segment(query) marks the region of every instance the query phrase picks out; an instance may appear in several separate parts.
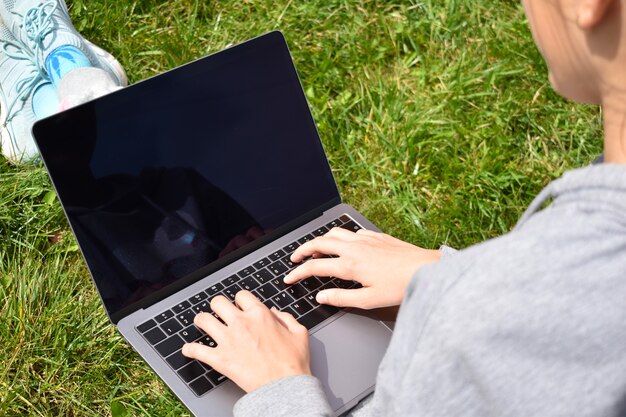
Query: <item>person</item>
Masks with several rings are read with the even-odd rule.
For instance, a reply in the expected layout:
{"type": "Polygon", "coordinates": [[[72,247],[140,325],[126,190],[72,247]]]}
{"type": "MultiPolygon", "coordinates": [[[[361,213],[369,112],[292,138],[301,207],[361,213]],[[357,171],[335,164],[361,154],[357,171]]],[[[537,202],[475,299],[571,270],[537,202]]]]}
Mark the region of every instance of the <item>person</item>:
{"type": "MultiPolygon", "coordinates": [[[[295,263],[312,256],[284,279],[289,284],[311,275],[358,280],[362,289],[328,289],[317,294],[317,301],[333,305],[372,308],[401,304],[391,343],[378,371],[376,391],[351,412],[360,416],[626,416],[626,303],[626,35],[626,3],[622,0],[523,0],[536,43],[548,64],[551,84],[562,96],[580,102],[601,104],[604,129],[604,162],[568,172],[539,193],[511,233],[456,252],[427,251],[384,234],[364,230],[353,233],[338,228],[298,248],[291,257],[295,263]]],[[[225,323],[206,313],[197,314],[194,322],[218,343],[212,348],[193,343],[184,345],[183,354],[206,363],[225,375],[247,392],[233,407],[236,416],[324,416],[332,415],[318,380],[310,375],[308,333],[291,315],[267,309],[248,292],[240,291],[233,304],[220,295],[211,301],[211,307],[225,323]]]]}
{"type": "Polygon", "coordinates": [[[31,132],[32,125],[37,120],[128,85],[127,77],[121,65],[112,55],[83,38],[72,25],[66,3],[62,0],[41,1],[35,0],[0,0],[0,147],[5,158],[12,163],[26,162],[35,159],[38,153],[31,132]]]}

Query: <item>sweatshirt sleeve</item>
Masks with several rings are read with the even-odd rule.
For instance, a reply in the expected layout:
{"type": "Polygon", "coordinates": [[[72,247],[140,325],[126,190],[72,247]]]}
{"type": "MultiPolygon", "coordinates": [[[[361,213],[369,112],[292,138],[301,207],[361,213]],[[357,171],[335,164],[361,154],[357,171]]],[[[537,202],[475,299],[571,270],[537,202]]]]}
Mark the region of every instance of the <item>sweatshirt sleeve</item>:
{"type": "Polygon", "coordinates": [[[266,416],[277,417],[290,417],[294,416],[307,417],[328,417],[332,415],[332,411],[325,397],[320,381],[316,377],[305,375],[299,375],[286,377],[265,385],[249,393],[240,399],[235,405],[233,411],[235,417],[262,417],[266,416]]]}

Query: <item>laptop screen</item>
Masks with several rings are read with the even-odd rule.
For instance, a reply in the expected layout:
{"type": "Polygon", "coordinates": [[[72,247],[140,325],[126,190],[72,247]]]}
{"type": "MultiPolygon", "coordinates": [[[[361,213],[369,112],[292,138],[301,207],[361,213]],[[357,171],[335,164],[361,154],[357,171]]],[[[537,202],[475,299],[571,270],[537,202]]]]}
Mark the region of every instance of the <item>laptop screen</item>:
{"type": "Polygon", "coordinates": [[[40,151],[109,315],[113,317],[157,292],[162,294],[176,282],[221,260],[235,258],[256,242],[266,240],[286,225],[340,198],[284,39],[279,32],[273,32],[38,122],[33,129],[40,151]]]}

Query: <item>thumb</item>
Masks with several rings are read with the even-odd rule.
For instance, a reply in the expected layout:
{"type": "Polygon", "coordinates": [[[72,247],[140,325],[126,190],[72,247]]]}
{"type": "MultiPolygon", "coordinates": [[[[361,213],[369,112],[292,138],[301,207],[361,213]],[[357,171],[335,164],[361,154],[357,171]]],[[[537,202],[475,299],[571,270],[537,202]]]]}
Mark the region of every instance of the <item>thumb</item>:
{"type": "Polygon", "coordinates": [[[273,306],[270,310],[276,319],[286,328],[290,331],[293,332],[303,326],[294,318],[292,314],[286,312],[282,312],[278,310],[273,306]]]}
{"type": "Polygon", "coordinates": [[[321,291],[315,296],[318,303],[332,305],[338,307],[354,307],[366,309],[371,308],[373,297],[374,296],[371,288],[364,287],[356,289],[342,289],[334,288],[321,291]]]}

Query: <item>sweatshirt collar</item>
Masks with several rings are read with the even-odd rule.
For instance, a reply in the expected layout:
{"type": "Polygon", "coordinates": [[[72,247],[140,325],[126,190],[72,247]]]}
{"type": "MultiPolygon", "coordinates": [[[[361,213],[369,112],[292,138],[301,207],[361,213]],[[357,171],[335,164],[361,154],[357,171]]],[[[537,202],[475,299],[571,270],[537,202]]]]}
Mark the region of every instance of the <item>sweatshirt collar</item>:
{"type": "Polygon", "coordinates": [[[566,172],[563,176],[549,184],[533,201],[523,215],[518,223],[518,227],[524,223],[548,201],[552,199],[554,205],[575,200],[582,201],[589,201],[599,206],[609,206],[614,210],[621,211],[626,219],[626,164],[616,164],[602,163],[566,172]]]}

